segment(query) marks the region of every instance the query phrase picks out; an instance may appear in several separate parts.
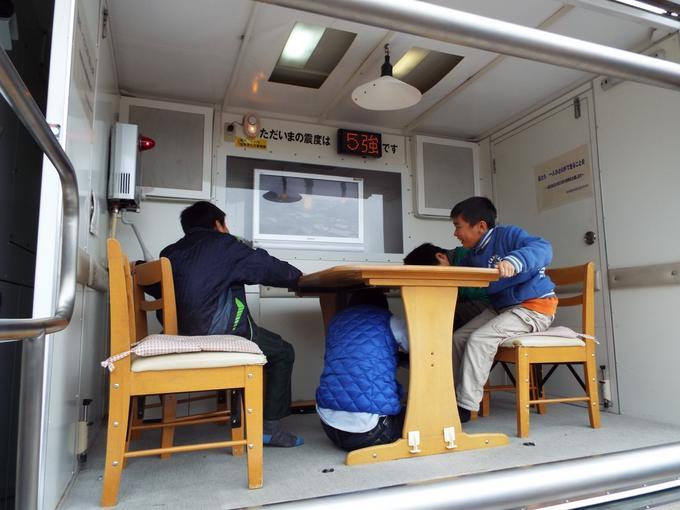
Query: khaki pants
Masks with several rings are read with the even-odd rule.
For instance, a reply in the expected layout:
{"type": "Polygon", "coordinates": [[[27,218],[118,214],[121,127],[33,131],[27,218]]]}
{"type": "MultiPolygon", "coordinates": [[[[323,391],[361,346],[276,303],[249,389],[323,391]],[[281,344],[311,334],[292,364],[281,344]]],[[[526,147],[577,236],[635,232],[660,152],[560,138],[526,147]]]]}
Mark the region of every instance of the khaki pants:
{"type": "Polygon", "coordinates": [[[473,411],[477,411],[483,396],[483,388],[489,376],[494,357],[502,341],[509,337],[527,333],[545,331],[552,323],[554,316],[548,316],[535,311],[520,307],[515,307],[499,313],[491,308],[485,310],[454,333],[454,356],[453,363],[457,402],[460,407],[473,411]]]}

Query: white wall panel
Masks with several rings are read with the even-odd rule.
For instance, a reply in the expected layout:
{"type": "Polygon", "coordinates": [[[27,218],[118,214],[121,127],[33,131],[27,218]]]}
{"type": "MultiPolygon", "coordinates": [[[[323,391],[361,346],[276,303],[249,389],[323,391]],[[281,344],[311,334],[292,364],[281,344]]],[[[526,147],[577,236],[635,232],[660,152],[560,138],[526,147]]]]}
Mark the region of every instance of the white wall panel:
{"type": "MultiPolygon", "coordinates": [[[[65,149],[76,171],[80,201],[78,243],[79,248],[89,254],[93,263],[106,264],[105,240],[107,235],[106,192],[109,134],[110,126],[117,116],[118,100],[116,76],[109,39],[100,44],[100,3],[79,0],[75,11],[54,7],[61,16],[66,12],[77,15],[80,23],[70,23],[74,40],[68,60],[74,64],[65,85],[59,82],[64,76],[50,79],[50,92],[62,87],[68,101],[63,106],[66,118],[59,117],[58,98],[54,96],[51,114],[48,107],[48,120],[61,124],[65,149]],[[90,233],[90,200],[92,192],[101,214],[93,220],[97,235],[90,233]],[[87,52],[93,67],[85,69],[80,51],[87,52]],[[86,72],[95,73],[85,79],[86,72]]],[[[79,285],[73,318],[67,329],[49,338],[46,366],[47,406],[46,437],[44,448],[44,490],[42,497],[44,508],[55,508],[78,467],[75,454],[76,432],[83,398],[94,399],[90,417],[98,425],[103,409],[103,388],[104,376],[98,362],[105,357],[107,346],[106,295],[79,285]]],[[[43,244],[43,250],[52,251],[50,264],[58,260],[54,252],[60,250],[57,242],[43,244]]],[[[43,209],[49,206],[51,200],[46,200],[55,190],[53,185],[45,195],[46,178],[43,183],[43,209]]],[[[64,48],[72,45],[57,38],[52,46],[64,48]]],[[[41,209],[41,231],[48,227],[44,221],[46,212],[41,209]]],[[[36,314],[47,315],[37,304],[41,299],[36,297],[36,314]]]]}
{"type": "MultiPolygon", "coordinates": [[[[598,141],[607,249],[610,268],[656,264],[680,260],[680,238],[677,234],[680,221],[680,175],[677,156],[680,92],[631,83],[622,83],[604,92],[596,79],[596,111],[598,122],[598,141]]],[[[677,400],[677,361],[680,357],[680,334],[677,327],[677,305],[680,300],[680,288],[676,286],[611,290],[611,300],[622,413],[680,424],[680,408],[674,404],[677,400]]],[[[680,61],[678,38],[674,37],[663,44],[668,59],[680,61]]]]}

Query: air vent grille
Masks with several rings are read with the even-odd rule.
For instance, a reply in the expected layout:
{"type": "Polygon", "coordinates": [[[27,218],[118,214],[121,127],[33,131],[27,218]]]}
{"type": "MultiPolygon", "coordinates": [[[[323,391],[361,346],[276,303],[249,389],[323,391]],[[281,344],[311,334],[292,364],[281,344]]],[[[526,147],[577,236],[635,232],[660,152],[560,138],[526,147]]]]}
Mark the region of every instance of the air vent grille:
{"type": "Polygon", "coordinates": [[[128,172],[121,172],[120,176],[119,185],[119,193],[126,195],[130,193],[131,174],[128,172]]]}

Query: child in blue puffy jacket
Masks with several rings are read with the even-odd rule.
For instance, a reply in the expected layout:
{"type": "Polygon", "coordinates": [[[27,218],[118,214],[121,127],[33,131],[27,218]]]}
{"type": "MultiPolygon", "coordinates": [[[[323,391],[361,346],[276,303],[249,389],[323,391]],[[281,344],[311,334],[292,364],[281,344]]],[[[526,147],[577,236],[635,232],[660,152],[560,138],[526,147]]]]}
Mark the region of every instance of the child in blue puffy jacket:
{"type": "Polygon", "coordinates": [[[483,395],[483,387],[487,380],[497,349],[504,339],[526,333],[545,331],[553,321],[557,305],[553,282],[545,275],[545,268],[552,260],[552,249],[550,243],[539,237],[531,236],[521,228],[510,225],[496,225],[496,208],[490,200],[484,197],[472,197],[455,205],[451,212],[455,236],[469,252],[461,262],[461,266],[492,268],[498,268],[501,280],[491,283],[486,290],[491,306],[454,333],[454,373],[459,414],[462,422],[469,421],[471,411],[477,411],[483,395]]]}
{"type": "Polygon", "coordinates": [[[400,401],[403,391],[396,378],[398,348],[409,349],[404,321],[390,314],[386,297],[381,289],[374,288],[356,291],[350,299],[349,306],[335,315],[328,326],[324,367],[316,394],[317,410],[325,433],[334,444],[347,451],[396,441],[402,434],[404,414],[400,401]]]}

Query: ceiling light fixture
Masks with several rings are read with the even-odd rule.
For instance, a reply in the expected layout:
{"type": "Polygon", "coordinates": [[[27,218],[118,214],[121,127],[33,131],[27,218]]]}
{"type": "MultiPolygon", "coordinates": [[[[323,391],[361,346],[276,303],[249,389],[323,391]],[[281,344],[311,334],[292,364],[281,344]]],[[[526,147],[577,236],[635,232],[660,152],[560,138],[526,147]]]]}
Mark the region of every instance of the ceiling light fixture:
{"type": "Polygon", "coordinates": [[[287,41],[280,58],[280,63],[285,66],[303,68],[307,63],[312,54],[324,33],[325,27],[310,25],[298,22],[294,27],[287,41]]]}
{"type": "Polygon", "coordinates": [[[635,0],[614,0],[617,2],[648,11],[657,14],[666,14],[666,10],[661,8],[641,1],[635,0]]]}
{"type": "Polygon", "coordinates": [[[370,110],[394,110],[406,108],[417,104],[420,100],[422,95],[418,89],[392,76],[392,66],[390,62],[389,44],[385,44],[385,60],[381,68],[381,77],[358,87],[353,91],[352,96],[353,101],[360,107],[370,110]]]}

